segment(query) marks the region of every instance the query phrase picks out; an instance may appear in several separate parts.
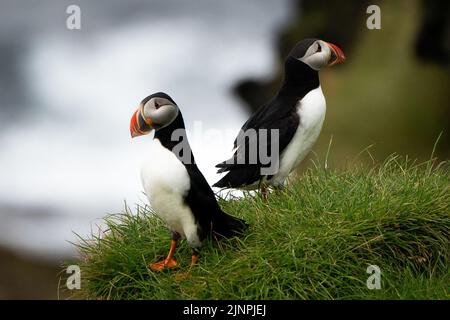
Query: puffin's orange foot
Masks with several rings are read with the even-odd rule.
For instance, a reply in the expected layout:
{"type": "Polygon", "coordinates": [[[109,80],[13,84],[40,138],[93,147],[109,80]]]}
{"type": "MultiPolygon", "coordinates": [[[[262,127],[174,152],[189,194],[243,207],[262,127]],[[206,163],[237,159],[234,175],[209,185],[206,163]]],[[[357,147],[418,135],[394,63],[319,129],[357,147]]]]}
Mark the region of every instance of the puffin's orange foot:
{"type": "Polygon", "coordinates": [[[193,254],[192,256],[191,263],[190,267],[192,268],[197,262],[199,257],[199,255],[197,254],[193,254]]]}
{"type": "Polygon", "coordinates": [[[149,266],[151,270],[156,271],[161,271],[165,269],[166,267],[169,268],[173,268],[177,266],[177,262],[172,258],[170,259],[165,259],[156,263],[150,264],[149,266]]]}
{"type": "Polygon", "coordinates": [[[173,268],[177,266],[177,262],[172,258],[170,259],[165,259],[165,266],[169,268],[173,268]]]}
{"type": "Polygon", "coordinates": [[[165,263],[164,265],[165,260],[162,260],[162,261],[155,263],[149,265],[150,269],[154,271],[162,271],[165,267],[165,263]]]}

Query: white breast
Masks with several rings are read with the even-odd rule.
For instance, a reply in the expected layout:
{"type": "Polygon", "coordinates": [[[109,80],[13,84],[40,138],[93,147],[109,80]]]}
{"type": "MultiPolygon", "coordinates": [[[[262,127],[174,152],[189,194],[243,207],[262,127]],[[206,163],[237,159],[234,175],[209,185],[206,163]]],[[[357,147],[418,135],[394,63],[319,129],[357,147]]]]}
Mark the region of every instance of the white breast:
{"type": "Polygon", "coordinates": [[[320,133],[325,116],[326,110],[326,102],[320,86],[319,87],[311,91],[300,100],[296,106],[298,114],[300,118],[300,123],[291,141],[280,156],[280,167],[278,173],[271,179],[270,183],[275,186],[279,186],[283,185],[286,178],[292,170],[296,168],[309,152],[316,141],[320,133]]]}
{"type": "Polygon", "coordinates": [[[190,188],[190,179],[185,167],[172,152],[162,146],[159,140],[154,139],[148,155],[144,161],[141,171],[141,178],[144,190],[152,208],[158,216],[162,218],[172,230],[178,232],[182,237],[186,237],[191,246],[199,246],[200,242],[197,233],[197,228],[194,217],[191,210],[184,202],[184,197],[188,192],[190,188]]]}

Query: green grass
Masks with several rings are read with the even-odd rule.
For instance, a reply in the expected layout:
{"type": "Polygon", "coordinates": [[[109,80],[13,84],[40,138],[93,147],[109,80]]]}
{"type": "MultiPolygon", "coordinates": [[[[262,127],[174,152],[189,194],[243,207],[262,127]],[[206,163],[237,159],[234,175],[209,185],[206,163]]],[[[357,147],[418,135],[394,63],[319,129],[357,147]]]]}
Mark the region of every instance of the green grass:
{"type": "Polygon", "coordinates": [[[337,171],[314,165],[292,181],[284,191],[271,194],[266,203],[258,195],[226,201],[221,200],[221,205],[225,211],[245,219],[250,223],[250,228],[244,237],[227,240],[217,243],[207,242],[201,251],[201,258],[193,269],[189,270],[190,250],[185,241],[181,242],[175,257],[180,265],[178,269],[155,273],[147,269],[146,264],[159,260],[167,253],[170,237],[164,223],[142,206],[133,215],[128,208],[123,214],[109,216],[106,220],[109,230],[106,235],[81,241],[79,248],[84,259],[81,263],[82,287],[73,298],[112,299],[431,299],[449,299],[450,207],[449,176],[449,162],[433,167],[430,162],[419,165],[392,156],[382,164],[375,165],[370,169],[360,167],[337,171]],[[378,265],[382,273],[380,290],[368,290],[366,267],[371,264],[378,265]],[[186,271],[188,276],[180,277],[186,271]]]}

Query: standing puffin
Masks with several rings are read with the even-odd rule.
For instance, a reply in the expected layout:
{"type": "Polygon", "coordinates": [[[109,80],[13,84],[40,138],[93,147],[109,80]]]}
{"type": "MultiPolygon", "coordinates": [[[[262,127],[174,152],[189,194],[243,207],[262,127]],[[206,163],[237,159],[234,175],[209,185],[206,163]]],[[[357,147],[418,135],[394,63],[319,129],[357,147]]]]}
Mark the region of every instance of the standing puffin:
{"type": "MultiPolygon", "coordinates": [[[[345,56],[341,49],[335,45],[318,39],[305,39],[298,43],[291,51],[285,61],[284,81],[276,96],[268,103],[255,112],[242,127],[234,143],[234,153],[232,158],[217,165],[218,173],[228,173],[212,186],[223,188],[246,188],[251,189],[260,187],[264,198],[266,198],[266,186],[282,187],[288,175],[295,169],[308,153],[319,136],[325,116],[326,104],[319,80],[319,70],[324,67],[331,66],[344,62],[345,56]],[[274,128],[277,132],[277,141],[276,157],[275,164],[277,169],[267,175],[263,169],[269,167],[268,163],[262,159],[259,151],[252,163],[249,151],[254,150],[260,150],[261,146],[265,145],[266,150],[271,150],[274,144],[270,134],[274,128]],[[254,132],[253,136],[246,133],[254,132]],[[262,135],[263,130],[267,132],[262,135]]],[[[274,155],[268,153],[272,160],[274,155]]]]}
{"type": "Polygon", "coordinates": [[[140,104],[131,119],[130,128],[131,136],[135,137],[147,134],[155,130],[152,146],[148,159],[142,167],[141,178],[144,189],[150,203],[155,213],[166,222],[171,231],[172,237],[170,250],[166,259],[150,265],[151,270],[160,271],[167,267],[172,268],[178,264],[173,257],[179,238],[186,238],[193,251],[191,265],[195,264],[198,258],[198,249],[206,237],[211,235],[228,237],[242,233],[247,226],[244,221],[231,216],[222,211],[217,202],[214,194],[206,180],[196,165],[186,134],[185,127],[182,115],[177,105],[171,97],[164,93],[160,92],[146,97],[140,104]]]}

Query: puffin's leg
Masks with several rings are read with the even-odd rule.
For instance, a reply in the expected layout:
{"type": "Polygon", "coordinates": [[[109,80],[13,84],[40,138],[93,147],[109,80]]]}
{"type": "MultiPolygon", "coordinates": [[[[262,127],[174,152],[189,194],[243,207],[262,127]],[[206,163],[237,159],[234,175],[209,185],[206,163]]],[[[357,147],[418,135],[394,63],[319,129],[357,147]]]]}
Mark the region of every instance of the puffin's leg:
{"type": "Polygon", "coordinates": [[[199,257],[199,253],[196,249],[192,249],[192,254],[191,263],[190,267],[193,267],[197,262],[199,257]]]}
{"type": "Polygon", "coordinates": [[[261,185],[261,190],[260,188],[261,192],[262,198],[265,202],[266,201],[268,200],[268,190],[266,186],[265,185],[261,185]]]}
{"type": "Polygon", "coordinates": [[[180,235],[176,232],[172,231],[172,237],[170,249],[167,258],[163,260],[156,263],[150,264],[150,266],[151,270],[156,271],[162,271],[165,267],[172,268],[176,267],[177,266],[177,262],[173,259],[173,256],[176,250],[177,243],[180,237],[180,235]]]}

